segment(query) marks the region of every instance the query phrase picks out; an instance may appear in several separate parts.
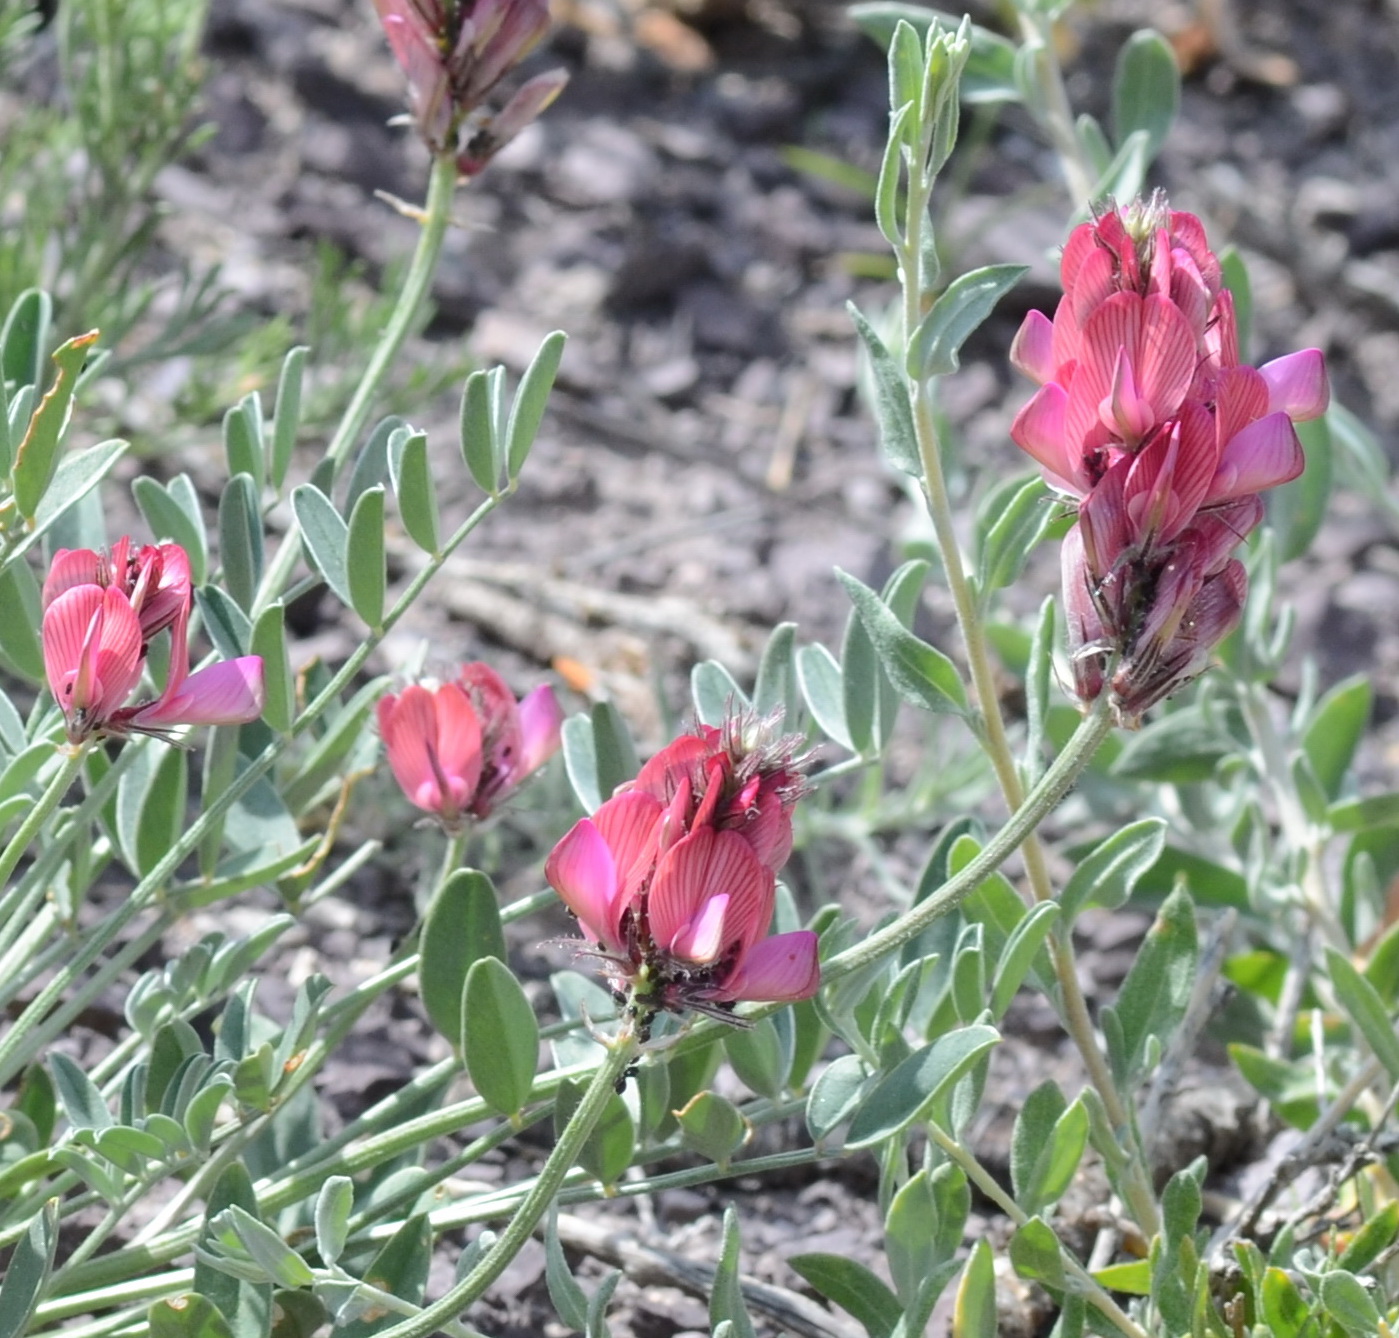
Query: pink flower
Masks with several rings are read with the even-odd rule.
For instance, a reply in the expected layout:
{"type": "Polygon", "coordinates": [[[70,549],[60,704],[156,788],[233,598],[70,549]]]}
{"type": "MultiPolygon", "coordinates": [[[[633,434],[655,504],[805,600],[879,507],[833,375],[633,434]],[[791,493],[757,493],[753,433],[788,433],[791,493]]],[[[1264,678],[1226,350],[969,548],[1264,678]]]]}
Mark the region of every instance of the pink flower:
{"type": "Polygon", "coordinates": [[[415,684],[379,700],[377,711],[380,730],[394,775],[412,804],[437,816],[449,830],[458,830],[467,816],[484,818],[495,804],[552,755],[559,746],[561,714],[551,688],[543,685],[518,702],[497,674],[483,663],[465,664],[458,680],[431,688],[415,684]]]}
{"type": "Polygon", "coordinates": [[[546,862],[545,875],[596,947],[616,988],[630,991],[632,1006],[645,1025],[656,1012],[693,1010],[725,1016],[737,1001],[785,1002],[809,998],[820,985],[816,935],[807,930],[767,937],[774,906],[775,875],[791,846],[790,812],[803,784],[790,740],[759,742],[753,721],[739,719],[720,730],[702,726],[696,734],[683,736],[656,755],[637,778],[565,835],[546,862]]]}
{"type": "Polygon", "coordinates": [[[552,102],[567,81],[566,73],[559,69],[535,77],[520,88],[494,119],[480,109],[500,80],[527,56],[549,29],[548,0],[374,0],[386,35],[408,80],[410,108],[421,135],[434,154],[452,153],[462,176],[477,174],[491,157],[552,102]]]}
{"type": "Polygon", "coordinates": [[[107,555],[88,550],[61,550],[56,556],[43,590],[42,639],[48,685],[65,714],[69,739],[75,744],[96,736],[143,732],[159,734],[179,725],[238,724],[258,718],[264,701],[261,657],[241,657],[189,674],[187,634],[191,595],[188,556],[178,545],[145,546],[131,557],[129,537],[121,539],[107,555]],[[158,698],[135,706],[124,705],[141,680],[150,640],[168,627],[172,636],[165,688],[158,698]]]}
{"type": "Polygon", "coordinates": [[[1160,196],[1124,211],[1114,208],[1071,234],[1060,267],[1065,290],[1052,322],[1036,311],[1026,318],[1012,348],[1011,360],[1041,386],[1011,426],[1013,439],[1040,464],[1049,483],[1075,500],[1080,522],[1064,548],[1065,595],[1078,694],[1090,701],[1102,691],[1109,661],[1117,661],[1110,683],[1118,716],[1128,722],[1205,668],[1211,648],[1239,621],[1246,584],[1242,567],[1228,556],[1263,517],[1259,493],[1300,475],[1306,463],[1293,425],[1324,413],[1329,397],[1325,366],[1317,349],[1290,355],[1256,369],[1240,365],[1233,305],[1198,218],[1168,209],[1160,196]]]}

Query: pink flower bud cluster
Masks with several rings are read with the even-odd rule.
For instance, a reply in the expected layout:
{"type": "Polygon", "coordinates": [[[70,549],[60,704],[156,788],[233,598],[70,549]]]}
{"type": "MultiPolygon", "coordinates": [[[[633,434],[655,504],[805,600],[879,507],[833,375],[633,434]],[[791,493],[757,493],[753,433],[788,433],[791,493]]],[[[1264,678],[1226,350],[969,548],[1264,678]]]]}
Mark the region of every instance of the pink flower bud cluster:
{"type": "Polygon", "coordinates": [[[481,108],[503,76],[529,54],[549,28],[548,0],[374,0],[393,52],[408,79],[410,108],[420,134],[434,155],[453,154],[460,174],[466,178],[480,172],[492,156],[549,106],[567,82],[566,72],[554,69],[525,82],[493,118],[481,108]]]}
{"type": "Polygon", "coordinates": [[[630,992],[631,1004],[644,1021],[660,1010],[727,1014],[737,1001],[785,1002],[810,998],[820,984],[816,934],[808,930],[767,936],[774,908],[775,876],[792,846],[792,809],[806,788],[795,738],[768,740],[762,723],[741,716],[720,729],[705,726],[672,742],[590,817],[578,822],[548,857],[544,873],[597,948],[615,988],[630,992]]]}
{"type": "Polygon", "coordinates": [[[539,687],[518,702],[498,674],[483,663],[464,664],[457,680],[435,686],[411,685],[400,694],[384,696],[377,705],[378,722],[392,770],[409,801],[437,817],[449,831],[459,830],[468,817],[484,818],[502,798],[558,750],[562,716],[550,686],[539,687]]]}
{"type": "Polygon", "coordinates": [[[178,544],[145,545],[133,552],[130,537],[123,537],[107,554],[88,550],[61,550],[56,554],[42,592],[42,640],[47,682],[66,717],[68,738],[76,744],[94,736],[136,732],[159,733],[180,725],[216,725],[246,723],[260,716],[263,702],[263,661],[252,655],[218,663],[190,675],[187,637],[192,595],[189,558],[178,544]],[[155,700],[133,706],[124,705],[140,681],[151,640],[168,628],[171,634],[169,664],[164,690],[155,700]]]}
{"type": "Polygon", "coordinates": [[[1013,422],[1012,437],[1041,466],[1050,485],[1076,499],[1078,520],[1062,547],[1064,593],[1076,690],[1086,703],[1108,688],[1119,718],[1128,723],[1205,669],[1212,648],[1239,623],[1246,591],[1245,568],[1231,553],[1264,516],[1260,492],[1296,478],[1306,463],[1293,425],[1324,413],[1330,394],[1321,353],[1311,348],[1256,368],[1240,365],[1234,304],[1198,217],[1168,209],[1160,196],[1124,211],[1115,207],[1073,231],[1060,263],[1064,293],[1052,321],[1036,310],[1025,319],[1012,348],[1012,362],[1041,386],[1013,422]]]}

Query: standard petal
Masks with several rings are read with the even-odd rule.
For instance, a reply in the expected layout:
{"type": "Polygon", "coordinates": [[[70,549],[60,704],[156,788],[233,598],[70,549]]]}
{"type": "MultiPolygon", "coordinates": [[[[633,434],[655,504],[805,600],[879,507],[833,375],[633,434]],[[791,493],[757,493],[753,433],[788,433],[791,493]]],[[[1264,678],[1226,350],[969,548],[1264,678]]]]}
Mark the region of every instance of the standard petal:
{"type": "Polygon", "coordinates": [[[105,560],[96,551],[87,549],[75,550],[60,549],[55,554],[42,590],[41,606],[46,611],[57,597],[66,591],[80,585],[105,586],[108,568],[105,560]]]}
{"type": "Polygon", "coordinates": [[[1053,324],[1041,311],[1031,310],[1026,316],[1013,341],[1009,355],[1011,363],[1040,386],[1054,379],[1055,363],[1053,355],[1053,324]]]}
{"type": "Polygon", "coordinates": [[[687,734],[678,738],[655,754],[641,769],[633,785],[638,790],[650,793],[666,804],[671,800],[681,777],[695,774],[698,766],[711,750],[707,739],[697,734],[687,734]]]}
{"type": "Polygon", "coordinates": [[[432,749],[436,747],[437,715],[432,693],[421,685],[409,685],[398,698],[388,697],[381,700],[378,709],[380,730],[393,774],[410,802],[431,812],[441,812],[444,798],[433,763],[432,749]]]}
{"type": "Polygon", "coordinates": [[[59,704],[70,718],[75,707],[72,698],[73,686],[93,622],[104,604],[104,589],[94,583],[67,589],[54,599],[43,615],[41,630],[46,676],[50,690],[59,704]]]}
{"type": "Polygon", "coordinates": [[[475,792],[481,776],[483,743],[482,728],[477,712],[466,692],[454,683],[440,685],[431,695],[435,714],[435,755],[442,772],[460,793],[466,803],[475,792]]]}
{"type": "Polygon", "coordinates": [[[1153,296],[1145,299],[1142,308],[1142,322],[1135,362],[1141,392],[1154,408],[1157,423],[1173,416],[1181,404],[1194,378],[1197,355],[1197,342],[1188,318],[1167,297],[1153,296]]]}
{"type": "Polygon", "coordinates": [[[162,728],[179,725],[227,725],[247,723],[258,718],[262,711],[264,699],[263,660],[258,656],[246,656],[214,664],[189,676],[178,690],[135,712],[131,719],[137,728],[162,728]]]}
{"type": "Polygon", "coordinates": [[[1305,457],[1291,421],[1286,413],[1277,412],[1260,419],[1238,432],[1225,444],[1207,500],[1214,503],[1278,486],[1300,475],[1305,467],[1305,457]]]}
{"type": "Polygon", "coordinates": [[[104,593],[102,622],[96,657],[96,684],[87,708],[91,722],[96,723],[106,720],[124,704],[139,682],[144,662],[139,622],[124,593],[115,587],[108,587],[104,593]]]}
{"type": "Polygon", "coordinates": [[[812,931],[804,930],[769,937],[756,944],[742,960],[725,987],[725,996],[730,999],[758,1002],[792,1002],[807,999],[816,993],[820,983],[818,936],[812,931]]]}
{"type": "Polygon", "coordinates": [[[1326,411],[1330,400],[1329,381],[1321,351],[1314,348],[1300,351],[1268,362],[1258,369],[1269,391],[1268,411],[1284,411],[1293,422],[1307,421],[1318,417],[1326,411]]]}
{"type": "Polygon", "coordinates": [[[691,833],[672,847],[659,862],[647,904],[652,935],[659,944],[668,944],[702,915],[710,898],[723,893],[729,896],[724,919],[723,948],[736,944],[745,947],[765,933],[772,909],[773,875],[757,859],[745,841],[735,833],[706,827],[691,833]]]}
{"type": "Polygon", "coordinates": [[[520,700],[518,709],[521,743],[520,776],[530,774],[550,758],[559,749],[563,714],[551,686],[542,684],[520,700]]]}
{"type": "Polygon", "coordinates": [[[545,878],[577,918],[587,937],[613,952],[622,952],[617,923],[621,912],[617,871],[612,852],[592,821],[586,818],[579,821],[554,848],[545,863],[545,878]]]}
{"type": "Polygon", "coordinates": [[[658,857],[658,845],[665,808],[654,796],[637,791],[628,791],[617,795],[600,806],[592,817],[592,822],[611,852],[619,882],[619,895],[628,901],[650,875],[658,857]]]}

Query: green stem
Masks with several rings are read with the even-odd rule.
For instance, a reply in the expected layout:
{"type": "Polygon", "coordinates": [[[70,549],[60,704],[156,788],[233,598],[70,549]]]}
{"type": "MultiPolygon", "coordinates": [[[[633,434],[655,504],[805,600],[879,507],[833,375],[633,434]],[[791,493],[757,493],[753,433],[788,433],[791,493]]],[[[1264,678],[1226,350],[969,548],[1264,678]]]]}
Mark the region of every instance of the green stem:
{"type": "MultiPolygon", "coordinates": [[[[39,834],[79,774],[89,745],[83,744],[67,748],[63,762],[36,804],[25,817],[17,831],[0,854],[0,886],[7,882],[31,844],[39,834]]],[[[8,923],[14,912],[13,898],[18,888],[5,896],[4,902],[10,904],[0,904],[0,923],[8,923]]]]}
{"type": "Polygon", "coordinates": [[[1088,164],[1078,134],[1055,47],[1052,26],[1038,16],[1021,11],[1021,28],[1027,44],[1037,48],[1031,66],[1040,97],[1038,105],[1031,104],[1032,113],[1048,135],[1059,157],[1069,192],[1076,210],[1085,211],[1093,204],[1096,175],[1088,164]]]}
{"type": "MultiPolygon", "coordinates": [[[[429,292],[448,226],[458,172],[452,155],[434,158],[417,246],[396,302],[366,368],[328,446],[324,459],[331,462],[334,479],[363,431],[381,386],[418,318],[420,308],[429,292]]],[[[276,597],[289,579],[302,550],[298,530],[290,530],[268,568],[249,616],[254,620],[276,597]]]]}
{"type": "MultiPolygon", "coordinates": [[[[967,1177],[1019,1227],[1025,1225],[1030,1219],[1014,1200],[966,1149],[935,1123],[929,1122],[926,1127],[933,1142],[966,1173],[967,1177]]],[[[1060,1242],[1060,1256],[1065,1272],[1072,1277],[1086,1300],[1123,1334],[1131,1338],[1150,1338],[1149,1334],[1125,1313],[1074,1256],[1060,1242]]]]}
{"type": "Polygon", "coordinates": [[[381,1338],[427,1338],[438,1331],[442,1321],[455,1319],[494,1283],[527,1242],[552,1202],[613,1094],[615,1086],[639,1052],[641,1046],[630,1026],[625,1026],[612,1043],[528,1195],[486,1255],[460,1283],[416,1317],[385,1330],[381,1338]]]}

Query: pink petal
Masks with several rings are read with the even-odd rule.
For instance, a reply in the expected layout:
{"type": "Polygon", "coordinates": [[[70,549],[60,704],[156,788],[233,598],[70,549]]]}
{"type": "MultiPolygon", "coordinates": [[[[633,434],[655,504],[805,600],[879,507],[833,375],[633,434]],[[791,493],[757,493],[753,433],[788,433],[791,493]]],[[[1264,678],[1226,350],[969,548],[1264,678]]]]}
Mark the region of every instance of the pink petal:
{"type": "Polygon", "coordinates": [[[1281,485],[1300,475],[1305,467],[1305,457],[1291,421],[1286,413],[1277,412],[1260,419],[1233,436],[1224,447],[1217,472],[1211,485],[1208,500],[1215,503],[1281,485]]]}
{"type": "Polygon", "coordinates": [[[541,685],[520,700],[518,709],[521,743],[520,776],[530,774],[551,757],[559,749],[563,714],[550,685],[541,685]]]}
{"type": "Polygon", "coordinates": [[[1323,415],[1329,404],[1330,394],[1328,377],[1322,352],[1313,348],[1290,354],[1267,363],[1258,369],[1269,390],[1268,410],[1285,412],[1293,422],[1309,421],[1323,415]]]}
{"type": "Polygon", "coordinates": [[[382,698],[377,707],[380,730],[393,774],[410,802],[426,811],[440,813],[446,809],[459,810],[469,796],[464,792],[454,793],[439,765],[434,765],[438,746],[438,716],[433,692],[419,685],[410,685],[397,697],[382,698]]]}
{"type": "Polygon", "coordinates": [[[554,848],[545,863],[545,878],[577,918],[587,937],[613,952],[623,951],[618,932],[618,921],[621,910],[617,871],[612,852],[592,821],[586,818],[579,821],[554,848]]]}
{"type": "Polygon", "coordinates": [[[108,720],[132,692],[140,678],[143,660],[139,623],[124,594],[114,587],[79,585],[58,596],[46,612],[42,626],[47,680],[70,721],[80,710],[88,725],[95,727],[108,720]]]}
{"type": "Polygon", "coordinates": [[[108,568],[106,561],[95,551],[86,549],[78,550],[61,549],[56,552],[42,590],[41,607],[46,610],[60,594],[78,585],[107,585],[108,568]]]}
{"type": "Polygon", "coordinates": [[[104,604],[104,589],[96,584],[85,584],[64,591],[51,602],[43,616],[41,630],[46,676],[50,690],[67,715],[72,713],[72,690],[94,621],[104,604]]]}
{"type": "Polygon", "coordinates": [[[1071,458],[1066,437],[1066,412],[1068,397],[1060,384],[1052,382],[1041,388],[1017,414],[1011,428],[1011,435],[1016,444],[1040,464],[1055,487],[1080,495],[1087,489],[1077,484],[1081,461],[1071,458]]]}
{"type": "Polygon", "coordinates": [[[820,968],[818,952],[818,936],[812,931],[804,930],[769,937],[756,944],[741,961],[734,975],[725,985],[725,995],[730,999],[760,1002],[793,1002],[810,998],[820,986],[820,968]]]}
{"type": "Polygon", "coordinates": [[[1140,391],[1133,371],[1131,359],[1126,349],[1119,349],[1110,391],[1100,408],[1100,417],[1104,423],[1114,427],[1126,443],[1138,443],[1149,434],[1158,421],[1152,404],[1140,391]]]}
{"type": "Polygon", "coordinates": [[[610,850],[619,883],[619,895],[628,901],[650,875],[657,860],[664,808],[653,796],[637,791],[626,791],[603,803],[592,817],[592,823],[610,850]]]}
{"type": "Polygon", "coordinates": [[[660,860],[647,903],[651,929],[657,943],[668,944],[702,915],[709,899],[726,893],[724,947],[737,943],[745,947],[766,932],[772,909],[774,876],[757,859],[745,841],[734,832],[700,828],[676,843],[660,860]]]}
{"type": "Polygon", "coordinates": [[[1270,412],[1268,403],[1269,395],[1267,384],[1255,368],[1243,366],[1221,369],[1214,391],[1217,441],[1222,445],[1247,426],[1270,412]]]}
{"type": "Polygon", "coordinates": [[[641,769],[634,783],[636,789],[649,793],[667,804],[671,800],[681,776],[690,775],[697,765],[711,750],[706,739],[696,734],[687,734],[678,738],[655,754],[641,769]]]}
{"type": "Polygon", "coordinates": [[[1043,313],[1032,309],[1026,316],[1013,341],[1009,355],[1011,363],[1040,386],[1054,380],[1055,362],[1053,356],[1053,324],[1043,313]]]}
{"type": "Polygon", "coordinates": [[[1142,394],[1152,403],[1158,423],[1173,416],[1181,404],[1194,378],[1197,352],[1196,338],[1187,318],[1167,297],[1152,296],[1145,299],[1142,307],[1140,339],[1136,362],[1136,369],[1142,394]]]}
{"type": "Polygon", "coordinates": [[[453,790],[460,790],[464,802],[476,791],[482,770],[483,731],[476,711],[468,695],[454,683],[440,685],[431,695],[435,712],[435,727],[429,738],[434,741],[435,753],[441,771],[453,785],[453,790]]]}
{"type": "Polygon", "coordinates": [[[177,725],[229,725],[247,723],[259,717],[264,700],[263,661],[259,656],[247,656],[217,663],[190,675],[175,693],[168,693],[151,705],[135,712],[131,722],[138,728],[161,728],[177,725]]]}
{"type": "Polygon", "coordinates": [[[693,963],[710,964],[723,952],[725,922],[730,898],[725,892],[709,897],[692,921],[677,932],[668,944],[661,944],[673,956],[693,963]]]}

